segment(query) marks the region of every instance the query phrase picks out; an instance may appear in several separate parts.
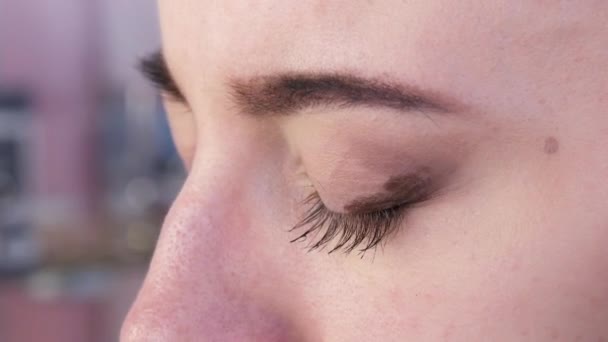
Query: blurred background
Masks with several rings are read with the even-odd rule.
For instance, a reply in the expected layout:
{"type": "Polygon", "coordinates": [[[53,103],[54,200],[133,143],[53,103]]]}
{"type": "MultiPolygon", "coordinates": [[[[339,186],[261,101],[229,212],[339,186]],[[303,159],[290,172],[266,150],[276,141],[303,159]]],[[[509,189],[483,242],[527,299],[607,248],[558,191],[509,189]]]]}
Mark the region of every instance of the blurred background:
{"type": "Polygon", "coordinates": [[[171,142],[168,128],[158,96],[137,72],[137,60],[160,47],[155,2],[150,0],[0,0],[0,342],[42,341],[81,342],[117,341],[120,325],[141,283],[165,213],[183,181],[184,173],[171,142]]]}

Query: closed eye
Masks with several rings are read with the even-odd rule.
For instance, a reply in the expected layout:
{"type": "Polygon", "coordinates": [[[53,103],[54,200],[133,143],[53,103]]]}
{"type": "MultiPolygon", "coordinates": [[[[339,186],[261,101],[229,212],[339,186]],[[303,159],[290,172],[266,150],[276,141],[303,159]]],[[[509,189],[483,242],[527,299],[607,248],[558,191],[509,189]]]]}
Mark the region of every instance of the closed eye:
{"type": "Polygon", "coordinates": [[[390,178],[384,186],[385,192],[361,198],[345,206],[347,213],[337,213],[328,209],[317,192],[312,193],[303,203],[309,207],[301,221],[291,230],[306,229],[303,233],[291,242],[307,240],[309,236],[321,237],[309,245],[311,250],[322,248],[333,240],[337,241],[329,253],[342,249],[347,253],[351,252],[358,247],[362,246],[359,251],[363,253],[376,247],[398,230],[407,211],[418,204],[431,199],[437,192],[437,183],[432,181],[431,173],[428,168],[422,168],[415,173],[390,178]]]}

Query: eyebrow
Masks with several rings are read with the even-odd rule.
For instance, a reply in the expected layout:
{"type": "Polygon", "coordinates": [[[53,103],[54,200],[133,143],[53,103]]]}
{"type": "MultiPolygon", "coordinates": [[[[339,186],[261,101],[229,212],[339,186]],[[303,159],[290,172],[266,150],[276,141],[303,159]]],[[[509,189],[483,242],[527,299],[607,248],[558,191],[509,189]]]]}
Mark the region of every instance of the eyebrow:
{"type": "Polygon", "coordinates": [[[243,81],[233,79],[230,83],[233,100],[242,112],[254,115],[288,115],[308,108],[320,106],[335,106],[339,108],[345,108],[358,106],[375,107],[382,107],[402,111],[427,110],[443,112],[450,112],[462,107],[461,103],[432,91],[423,91],[415,87],[402,84],[394,81],[360,77],[349,73],[286,73],[274,75],[257,77],[243,81]]]}
{"type": "Polygon", "coordinates": [[[170,70],[162,51],[157,51],[139,60],[138,68],[142,75],[154,86],[168,95],[173,99],[187,105],[187,101],[170,70]]]}
{"type": "MultiPolygon", "coordinates": [[[[352,73],[342,73],[288,72],[244,79],[234,78],[228,82],[231,98],[241,112],[256,116],[273,115],[289,115],[309,108],[321,106],[334,106],[340,108],[363,106],[376,108],[381,107],[406,112],[425,110],[440,112],[453,112],[464,108],[463,104],[443,94],[428,90],[424,91],[417,87],[385,78],[365,78],[352,73]]],[[[187,106],[187,100],[171,72],[162,51],[157,51],[140,60],[139,69],[150,82],[173,99],[187,106]]]]}

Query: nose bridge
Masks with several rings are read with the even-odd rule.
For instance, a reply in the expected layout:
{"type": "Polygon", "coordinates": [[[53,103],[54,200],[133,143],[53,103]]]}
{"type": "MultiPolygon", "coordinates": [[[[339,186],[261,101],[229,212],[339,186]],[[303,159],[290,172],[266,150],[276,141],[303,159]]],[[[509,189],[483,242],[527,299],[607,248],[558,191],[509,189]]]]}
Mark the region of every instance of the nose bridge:
{"type": "Polygon", "coordinates": [[[225,270],[229,266],[223,239],[223,225],[214,223],[215,218],[205,211],[211,211],[213,207],[209,207],[200,214],[186,194],[177,201],[163,228],[147,277],[129,316],[125,329],[128,336],[127,341],[152,340],[171,341],[186,340],[199,334],[209,335],[210,331],[221,335],[223,326],[229,326],[229,318],[235,314],[238,306],[234,285],[237,281],[228,279],[225,270]]]}
{"type": "MultiPolygon", "coordinates": [[[[243,250],[244,246],[239,244],[241,237],[252,229],[251,214],[251,198],[248,194],[254,192],[255,182],[250,181],[256,174],[252,171],[256,166],[256,153],[264,143],[255,138],[255,130],[241,120],[230,120],[220,117],[209,121],[199,139],[195,159],[186,181],[165,220],[151,266],[150,279],[156,270],[170,274],[173,281],[195,283],[207,278],[191,276],[204,266],[206,273],[214,275],[216,279],[223,275],[223,271],[235,255],[235,250],[243,250]]],[[[207,286],[215,284],[206,281],[207,286]]]]}
{"type": "Polygon", "coordinates": [[[163,278],[163,282],[157,284],[165,291],[175,291],[180,295],[187,292],[175,290],[185,286],[196,288],[200,292],[205,291],[214,286],[222,286],[229,281],[225,278],[231,275],[225,271],[231,266],[236,256],[247,247],[241,242],[241,235],[245,235],[252,228],[248,204],[244,202],[247,187],[233,181],[238,176],[233,173],[227,163],[222,163],[226,166],[214,165],[196,170],[190,175],[168,214],[163,225],[149,272],[148,279],[163,278]],[[209,275],[213,275],[213,281],[209,280],[209,275]]]}
{"type": "Polygon", "coordinates": [[[212,341],[246,341],[250,340],[285,341],[290,330],[287,321],[252,293],[252,289],[263,273],[249,271],[255,261],[252,257],[249,235],[254,233],[251,211],[251,196],[247,195],[257,183],[249,180],[256,172],[248,172],[252,166],[252,150],[256,148],[253,141],[244,141],[243,145],[227,144],[204,150],[198,155],[193,168],[182,190],[165,220],[148,275],[124,326],[122,341],[156,340],[169,341],[207,340],[212,341]]]}

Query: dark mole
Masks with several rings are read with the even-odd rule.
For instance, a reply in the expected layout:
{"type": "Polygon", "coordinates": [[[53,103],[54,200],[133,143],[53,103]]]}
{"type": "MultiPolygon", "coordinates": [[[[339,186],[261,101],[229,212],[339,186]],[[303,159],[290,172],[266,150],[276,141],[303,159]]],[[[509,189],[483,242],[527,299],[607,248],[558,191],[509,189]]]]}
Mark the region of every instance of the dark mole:
{"type": "Polygon", "coordinates": [[[552,137],[545,138],[544,151],[547,154],[554,154],[559,151],[559,142],[556,138],[552,137]]]}
{"type": "Polygon", "coordinates": [[[378,211],[398,206],[423,200],[429,193],[431,188],[430,183],[431,174],[429,168],[422,168],[416,172],[392,177],[383,185],[384,191],[357,199],[344,207],[345,211],[351,213],[364,213],[378,211]]]}

